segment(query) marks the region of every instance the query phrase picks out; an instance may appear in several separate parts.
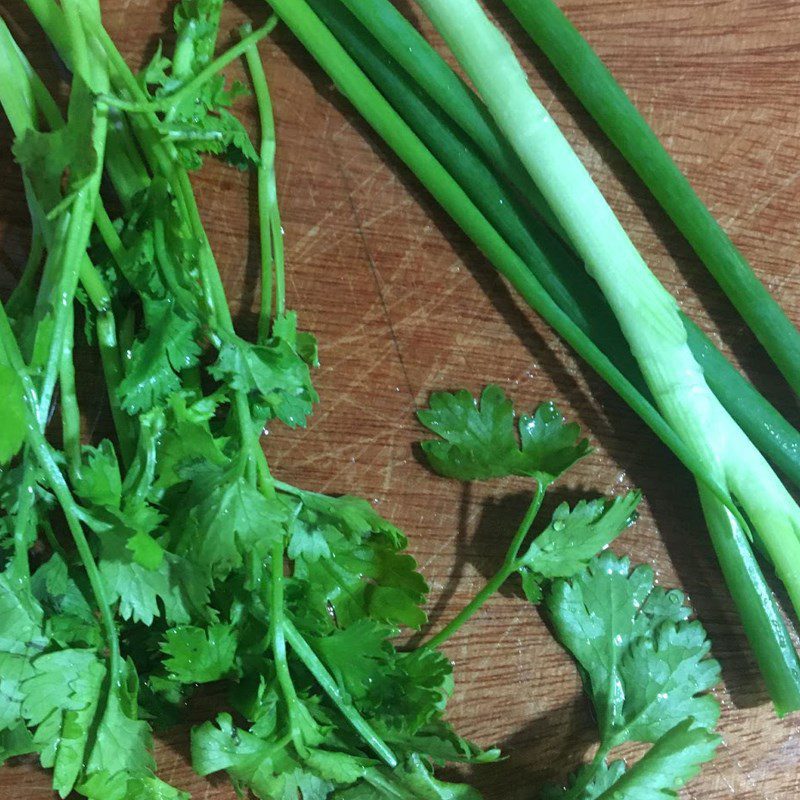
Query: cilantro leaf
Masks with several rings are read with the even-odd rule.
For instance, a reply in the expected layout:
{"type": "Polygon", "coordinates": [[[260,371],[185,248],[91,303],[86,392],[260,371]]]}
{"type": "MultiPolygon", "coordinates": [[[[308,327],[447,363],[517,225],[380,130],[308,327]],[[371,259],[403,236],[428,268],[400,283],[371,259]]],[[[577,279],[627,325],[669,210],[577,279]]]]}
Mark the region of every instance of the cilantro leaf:
{"type": "Polygon", "coordinates": [[[33,664],[33,672],[22,685],[25,696],[21,712],[31,726],[37,726],[34,740],[39,749],[42,766],[53,769],[53,788],[64,797],[73,789],[83,767],[86,749],[95,716],[98,710],[106,668],[93,651],[68,649],[45,654],[36,659],[33,664]]]}
{"type": "Polygon", "coordinates": [[[655,587],[652,569],[643,565],[631,570],[628,559],[620,559],[606,550],[573,579],[555,581],[545,601],[557,636],[578,662],[599,723],[602,753],[628,741],[652,742],[651,750],[626,774],[622,766],[599,761],[578,773],[572,787],[562,794],[572,800],[639,800],[674,797],[677,789],[697,772],[699,765],[711,757],[720,739],[711,733],[719,715],[719,705],[709,691],[719,680],[719,664],[708,656],[710,645],[699,621],[690,621],[682,592],[655,587]]]}
{"type": "Polygon", "coordinates": [[[236,633],[231,625],[216,623],[206,629],[190,626],[174,628],[167,631],[161,649],[168,658],[163,662],[166,669],[178,680],[184,683],[204,683],[219,680],[233,669],[237,644],[236,633]]]}
{"type": "Polygon", "coordinates": [[[93,134],[97,113],[93,94],[80,75],[73,75],[66,125],[44,133],[29,127],[14,144],[13,151],[16,160],[21,166],[32,186],[37,200],[45,214],[53,212],[71,199],[94,173],[97,166],[97,154],[94,147],[93,134]]]}
{"type": "MultiPolygon", "coordinates": [[[[258,163],[259,158],[243,125],[228,110],[236,98],[247,91],[243,86],[236,82],[226,91],[224,75],[216,75],[203,84],[194,95],[183,96],[175,101],[160,121],[158,126],[163,136],[175,145],[183,166],[188,169],[196,169],[202,165],[202,154],[209,153],[222,155],[229,164],[243,169],[258,163]]],[[[183,0],[176,7],[173,17],[176,40],[173,60],[164,57],[161,45],[142,74],[142,80],[147,85],[154,86],[156,96],[169,95],[186,83],[210,63],[214,56],[222,6],[221,0],[183,0]]]]}
{"type": "Polygon", "coordinates": [[[665,800],[678,797],[678,791],[692,778],[698,774],[701,765],[713,758],[716,749],[720,742],[720,738],[704,729],[695,727],[691,719],[678,724],[663,735],[637,763],[599,796],[603,800],[665,800]]]}
{"type": "Polygon", "coordinates": [[[214,469],[196,477],[196,482],[189,496],[191,508],[187,525],[182,535],[182,546],[187,557],[217,577],[223,577],[243,564],[245,555],[250,554],[263,559],[270,551],[272,544],[283,536],[286,519],[285,509],[279,502],[269,500],[242,476],[214,469]],[[199,492],[200,502],[194,503],[199,492]]]}
{"type": "MultiPolygon", "coordinates": [[[[584,671],[604,737],[612,736],[623,740],[653,741],[681,719],[692,717],[700,726],[713,727],[720,709],[712,696],[704,693],[715,685],[719,677],[719,664],[707,656],[710,646],[700,623],[665,619],[662,611],[664,590],[654,587],[653,570],[645,565],[630,571],[629,562],[606,552],[597,558],[588,569],[570,582],[556,582],[546,602],[558,637],[575,657],[584,671]]],[[[671,605],[683,606],[683,595],[675,589],[669,594],[671,605]]]]}
{"type": "Polygon", "coordinates": [[[0,394],[3,398],[3,411],[4,417],[3,424],[0,428],[0,465],[9,462],[20,450],[25,440],[25,403],[22,383],[18,375],[9,367],[4,364],[0,363],[0,394]]]}
{"type": "Polygon", "coordinates": [[[571,577],[586,567],[591,559],[613,541],[635,518],[635,510],[641,499],[641,492],[630,492],[626,495],[610,499],[601,498],[590,501],[582,500],[571,510],[566,502],[558,506],[547,528],[533,541],[525,554],[521,557],[523,586],[530,602],[538,602],[541,598],[541,580],[571,577]]]}
{"type": "Polygon", "coordinates": [[[258,417],[268,419],[277,418],[290,427],[304,426],[315,404],[319,399],[311,381],[309,364],[304,357],[309,357],[308,348],[300,345],[292,327],[279,325],[276,334],[263,344],[255,345],[232,336],[222,345],[217,362],[210,369],[211,374],[218,380],[227,382],[233,389],[247,393],[258,417]]]}
{"type": "Polygon", "coordinates": [[[390,657],[387,641],[394,631],[384,624],[363,617],[346,628],[333,631],[330,635],[316,639],[312,643],[328,668],[340,684],[356,699],[364,698],[378,675],[386,666],[390,657]]]}
{"type": "Polygon", "coordinates": [[[134,775],[124,772],[112,774],[105,772],[96,772],[91,775],[78,787],[78,791],[90,800],[190,800],[190,795],[167,784],[154,776],[142,775],[134,775]]]}
{"type": "Polygon", "coordinates": [[[127,412],[133,415],[149,410],[180,388],[179,372],[197,364],[200,348],[197,342],[197,321],[185,316],[185,312],[170,301],[151,301],[144,304],[146,335],[134,342],[127,372],[119,387],[120,401],[127,412]]]}
{"type": "Polygon", "coordinates": [[[328,797],[334,786],[330,782],[304,769],[286,745],[264,739],[234,726],[229,714],[219,714],[215,724],[208,722],[192,730],[192,762],[195,769],[201,776],[226,769],[238,790],[248,787],[256,796],[265,800],[293,800],[299,796],[323,800],[328,797]]]}
{"type": "Polygon", "coordinates": [[[118,460],[112,444],[109,440],[103,439],[97,447],[84,446],[83,451],[83,462],[77,479],[74,483],[75,493],[82,499],[92,505],[119,508],[122,501],[122,480],[118,460]]]}
{"type": "Polygon", "coordinates": [[[119,602],[119,613],[122,618],[151,625],[154,618],[161,615],[159,600],[163,603],[165,617],[168,622],[180,624],[188,623],[196,613],[207,605],[210,581],[204,573],[195,569],[183,558],[172,553],[166,553],[157,569],[149,569],[136,561],[134,552],[128,547],[128,538],[117,533],[108,533],[101,536],[101,558],[98,565],[111,603],[119,602]]]}
{"type": "Polygon", "coordinates": [[[515,475],[530,477],[549,485],[571,466],[590,452],[588,441],[581,438],[577,423],[567,424],[553,402],[539,405],[532,416],[522,416],[515,426],[515,413],[511,402],[498,386],[488,385],[478,401],[467,391],[432,393],[428,408],[417,412],[421,423],[441,438],[420,443],[432,469],[442,475],[463,480],[478,480],[515,475]]]}
{"type": "Polygon", "coordinates": [[[80,588],[70,576],[65,561],[57,553],[38,569],[31,578],[31,590],[47,616],[45,626],[47,636],[63,647],[77,646],[100,647],[103,637],[97,617],[80,588]]]}
{"type": "Polygon", "coordinates": [[[0,731],[16,729],[22,717],[22,705],[25,695],[22,689],[23,682],[34,674],[32,659],[41,652],[48,642],[43,633],[43,614],[41,608],[27,587],[19,588],[17,579],[5,573],[0,575],[0,731]]]}

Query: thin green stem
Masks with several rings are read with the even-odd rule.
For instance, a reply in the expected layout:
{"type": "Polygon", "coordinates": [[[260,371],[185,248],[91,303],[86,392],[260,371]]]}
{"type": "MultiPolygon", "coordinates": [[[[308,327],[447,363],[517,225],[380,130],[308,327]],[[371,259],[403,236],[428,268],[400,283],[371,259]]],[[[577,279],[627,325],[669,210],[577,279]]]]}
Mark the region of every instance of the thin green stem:
{"type": "Polygon", "coordinates": [[[335,680],[290,620],[286,619],[283,624],[287,641],[297,656],[341,713],[381,760],[391,768],[397,767],[398,762],[397,757],[346,697],[335,680]]]}
{"type": "Polygon", "coordinates": [[[16,573],[23,578],[30,578],[30,564],[28,556],[29,541],[31,530],[32,517],[31,512],[34,506],[35,472],[29,450],[26,445],[22,455],[23,475],[18,490],[17,511],[15,515],[13,526],[14,546],[14,558],[13,562],[16,573]]]}
{"type": "Polygon", "coordinates": [[[21,277],[11,294],[6,305],[9,316],[15,318],[27,308],[31,307],[31,302],[35,297],[35,284],[41,268],[44,251],[44,240],[36,225],[33,226],[29,251],[21,277]]]}
{"type": "MultiPolygon", "coordinates": [[[[271,238],[274,250],[275,275],[276,316],[281,317],[285,314],[286,306],[285,272],[284,257],[283,230],[276,203],[274,210],[270,215],[270,220],[271,238]]],[[[273,173],[273,183],[274,181],[274,171],[273,173]]]]}
{"type": "Polygon", "coordinates": [[[73,358],[74,336],[74,310],[71,309],[69,322],[63,342],[62,358],[59,375],[60,397],[63,446],[67,458],[68,472],[73,481],[79,476],[81,467],[81,430],[75,378],[75,368],[73,358]]]}
{"type": "Polygon", "coordinates": [[[499,590],[506,581],[520,566],[517,561],[519,551],[539,511],[546,492],[546,485],[538,483],[534,495],[528,508],[510,543],[504,562],[497,572],[459,613],[455,618],[423,645],[420,649],[426,651],[431,651],[439,647],[456,633],[485,603],[492,596],[499,590]]]}
{"type": "Polygon", "coordinates": [[[258,339],[263,342],[269,337],[272,315],[273,293],[273,271],[276,265],[274,256],[275,242],[272,235],[272,215],[278,213],[275,185],[274,169],[276,146],[273,110],[266,79],[256,45],[246,49],[245,55],[256,99],[260,124],[260,158],[257,171],[258,215],[260,242],[261,272],[261,299],[258,326],[258,339]]]}
{"type": "Polygon", "coordinates": [[[289,719],[292,740],[298,753],[302,755],[306,753],[307,749],[297,717],[298,699],[288,665],[285,630],[286,624],[284,609],[284,548],[283,541],[279,540],[273,546],[271,557],[270,631],[272,643],[272,648],[277,678],[283,694],[289,719]]]}
{"type": "MultiPolygon", "coordinates": [[[[44,423],[47,417],[61,362],[60,351],[72,307],[80,273],[81,264],[85,256],[99,192],[107,129],[107,114],[98,109],[95,113],[91,142],[96,154],[97,166],[85,185],[77,191],[69,211],[65,212],[69,217],[62,254],[59,265],[60,275],[56,297],[51,345],[41,386],[39,401],[39,420],[44,423]]],[[[108,76],[104,69],[104,59],[93,58],[91,66],[91,76],[88,53],[76,54],[76,64],[91,87],[96,90],[107,86],[108,76]]],[[[71,1],[63,7],[71,35],[77,44],[87,51],[82,21],[71,1]]]]}
{"type": "Polygon", "coordinates": [[[194,97],[204,84],[272,32],[277,24],[277,18],[273,14],[264,25],[250,33],[211,62],[187,82],[169,94],[143,101],[131,101],[112,95],[101,95],[97,100],[129,113],[142,113],[171,110],[184,99],[194,97]]]}

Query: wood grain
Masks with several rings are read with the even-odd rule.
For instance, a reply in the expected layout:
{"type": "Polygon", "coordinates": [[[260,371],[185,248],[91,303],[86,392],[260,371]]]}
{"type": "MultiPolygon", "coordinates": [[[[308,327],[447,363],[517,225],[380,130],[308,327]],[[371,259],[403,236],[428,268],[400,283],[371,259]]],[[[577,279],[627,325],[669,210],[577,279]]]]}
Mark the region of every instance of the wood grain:
{"type": "MultiPolygon", "coordinates": [[[[278,178],[286,233],[289,301],[320,339],[322,365],[316,377],[322,403],[307,431],[272,433],[264,443],[277,474],[314,489],[362,494],[407,531],[413,551],[431,585],[431,614],[436,626],[451,618],[498,563],[509,528],[521,512],[518,487],[504,483],[466,489],[431,476],[414,458],[412,446],[420,434],[412,414],[432,390],[497,382],[524,408],[551,397],[586,428],[598,450],[558,490],[559,498],[642,487],[648,500],[640,521],[616,546],[637,561],[652,563],[664,584],[684,586],[710,633],[724,672],[722,731],[726,742],[718,757],[685,792],[684,797],[789,800],[800,795],[800,731],[796,717],[777,721],[767,703],[710,550],[691,482],[630,411],[516,300],[483,259],[361,123],[287,32],[279,31],[263,50],[276,106],[279,146],[278,178]]],[[[565,9],[632,95],[702,195],[794,319],[800,323],[800,272],[797,266],[797,213],[800,206],[800,4],[791,0],[565,0],[565,9]]],[[[496,597],[448,646],[458,679],[450,717],[461,732],[485,745],[500,744],[509,759],[466,773],[488,800],[532,798],[543,781],[559,779],[591,753],[595,733],[573,666],[553,641],[540,617],[511,593],[496,597]]],[[[682,304],[792,419],[798,420],[794,401],[775,378],[757,345],[673,228],[496,1],[488,6],[507,27],[541,94],[598,181],[652,268],[682,304]]],[[[254,327],[257,252],[253,234],[254,194],[249,177],[212,164],[194,179],[203,215],[243,331],[254,327]]],[[[163,0],[110,0],[102,5],[108,29],[134,65],[149,55],[169,11],[163,0]]],[[[10,133],[3,127],[0,204],[3,213],[1,290],[24,258],[27,228],[19,178],[8,154],[10,133]]],[[[161,775],[203,800],[227,800],[236,796],[225,781],[193,777],[187,759],[187,726],[160,736],[157,753],[161,775]]],[[[0,795],[29,800],[51,799],[47,776],[28,762],[0,771],[0,795]]],[[[45,69],[58,70],[31,22],[16,5],[3,13],[45,69]]],[[[231,28],[246,12],[263,19],[266,7],[244,4],[225,13],[231,28]]],[[[90,431],[108,429],[106,413],[99,405],[90,431]]]]}

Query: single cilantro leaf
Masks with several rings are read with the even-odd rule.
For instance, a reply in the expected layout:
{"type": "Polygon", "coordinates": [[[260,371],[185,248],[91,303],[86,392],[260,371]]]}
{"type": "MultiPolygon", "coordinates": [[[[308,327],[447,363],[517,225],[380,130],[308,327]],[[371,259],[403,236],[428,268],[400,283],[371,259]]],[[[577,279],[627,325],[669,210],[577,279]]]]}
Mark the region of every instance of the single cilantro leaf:
{"type": "Polygon", "coordinates": [[[93,650],[67,649],[41,655],[33,663],[33,672],[21,686],[25,696],[22,706],[22,714],[31,726],[37,726],[34,739],[40,752],[40,760],[44,767],[53,769],[53,788],[64,797],[72,790],[82,770],[87,746],[100,701],[106,669],[93,650]]]}
{"type": "Polygon", "coordinates": [[[319,398],[312,384],[308,365],[296,348],[298,344],[290,339],[273,336],[264,344],[254,345],[241,339],[232,337],[222,345],[217,362],[210,369],[211,374],[218,380],[226,382],[235,390],[246,392],[258,415],[265,419],[277,418],[290,427],[303,426],[319,398]]]}
{"type": "Polygon", "coordinates": [[[180,388],[179,372],[197,364],[200,348],[197,343],[198,333],[198,324],[196,319],[189,318],[184,310],[168,300],[145,302],[145,325],[146,335],[134,342],[126,376],[120,384],[118,391],[123,408],[133,415],[149,410],[180,388]]]}
{"type": "Polygon", "coordinates": [[[168,658],[163,662],[165,667],[175,678],[184,683],[204,683],[218,680],[228,674],[233,668],[236,652],[237,640],[235,631],[231,625],[216,623],[206,629],[190,626],[174,628],[167,631],[161,649],[168,658]]]}
{"type": "Polygon", "coordinates": [[[690,780],[698,774],[702,764],[712,759],[721,739],[707,730],[695,727],[692,720],[686,720],[665,733],[638,762],[620,776],[614,784],[597,796],[599,800],[668,800],[678,797],[678,792],[690,780]]]}
{"type": "Polygon", "coordinates": [[[391,628],[374,620],[363,618],[355,622],[346,628],[334,631],[330,635],[316,639],[312,643],[325,664],[337,680],[355,700],[363,698],[368,692],[376,677],[385,668],[390,656],[386,641],[395,632],[391,628]]]}
{"type": "MultiPolygon", "coordinates": [[[[226,467],[230,462],[223,450],[227,440],[213,436],[208,423],[208,418],[197,412],[197,403],[188,407],[185,397],[178,393],[171,396],[167,425],[158,442],[157,475],[156,485],[157,489],[166,489],[186,481],[193,468],[199,465],[209,465],[213,467],[226,467]]],[[[212,405],[210,416],[214,414],[212,405]]]]}
{"type": "Polygon", "coordinates": [[[388,533],[366,533],[352,539],[331,524],[321,528],[332,554],[332,558],[318,558],[314,560],[299,558],[294,562],[294,579],[304,582],[305,590],[302,602],[305,609],[314,608],[319,614],[332,610],[339,625],[345,628],[356,620],[365,616],[390,624],[417,628],[424,624],[427,616],[422,608],[427,592],[427,586],[413,558],[402,551],[388,533]]]}
{"type": "Polygon", "coordinates": [[[286,342],[301,358],[309,367],[319,367],[318,346],[315,336],[309,332],[299,331],[297,327],[298,320],[296,311],[287,311],[276,316],[272,324],[272,336],[277,339],[286,342]]]}
{"type": "Polygon", "coordinates": [[[551,789],[546,798],[572,800],[666,800],[677,796],[676,791],[698,771],[699,765],[711,758],[720,739],[710,732],[719,717],[719,705],[708,691],[719,681],[719,664],[708,656],[710,646],[700,622],[688,620],[690,613],[681,592],[654,587],[653,570],[643,566],[631,570],[629,562],[605,551],[570,581],[558,580],[552,586],[546,601],[558,639],[576,658],[597,715],[604,753],[627,741],[651,742],[653,747],[626,773],[622,763],[600,761],[582,769],[566,790],[551,789]]]}
{"type": "Polygon", "coordinates": [[[401,741],[420,734],[440,715],[453,690],[453,671],[451,662],[439,651],[423,651],[399,652],[392,649],[384,669],[375,673],[363,707],[370,709],[369,715],[379,730],[390,732],[390,739],[401,741]]]}
{"type": "Polygon", "coordinates": [[[620,533],[634,521],[636,508],[641,500],[641,492],[630,492],[626,495],[610,499],[602,498],[590,501],[580,500],[572,510],[565,502],[556,509],[548,526],[531,544],[528,550],[521,558],[524,566],[522,575],[525,594],[532,603],[541,600],[541,583],[543,579],[568,578],[576,574],[587,566],[592,557],[609,545],[620,533]]]}
{"type": "Polygon", "coordinates": [[[151,625],[154,618],[161,615],[159,600],[163,604],[166,621],[175,624],[185,624],[198,616],[202,617],[208,602],[210,578],[206,573],[193,567],[186,559],[171,552],[166,552],[158,568],[150,569],[136,562],[133,551],[128,547],[128,538],[116,533],[106,533],[101,538],[101,556],[98,566],[108,594],[109,602],[119,602],[119,614],[124,619],[151,625]]]}
{"type": "Polygon", "coordinates": [[[499,386],[488,385],[478,401],[467,391],[432,393],[428,409],[417,412],[421,423],[441,439],[422,441],[421,446],[432,468],[441,475],[466,480],[478,480],[515,475],[531,477],[545,484],[552,483],[567,469],[590,452],[588,441],[581,438],[577,423],[567,424],[554,404],[546,403],[539,406],[532,417],[522,416],[519,421],[519,442],[517,436],[514,408],[499,386]]]}
{"type": "Polygon", "coordinates": [[[302,500],[302,515],[321,527],[333,527],[349,538],[356,537],[360,538],[369,533],[385,533],[399,550],[407,546],[407,539],[398,528],[378,514],[369,502],[361,498],[345,495],[337,497],[286,487],[290,492],[287,496],[293,504],[295,496],[302,500]]]}
{"type": "Polygon", "coordinates": [[[323,779],[339,785],[347,785],[357,782],[365,776],[368,768],[375,763],[372,759],[352,755],[345,752],[334,752],[327,750],[311,748],[305,760],[315,773],[323,779]]]}
{"type": "Polygon", "coordinates": [[[244,554],[251,553],[262,558],[268,554],[273,543],[283,537],[286,518],[284,506],[277,501],[269,500],[243,477],[223,475],[219,482],[192,511],[193,526],[185,546],[192,551],[192,560],[209,568],[215,575],[223,576],[242,565],[244,554]]]}
{"type": "Polygon", "coordinates": [[[118,460],[112,444],[109,440],[103,439],[97,447],[84,446],[83,451],[83,462],[77,479],[74,484],[75,493],[83,500],[92,505],[119,508],[122,501],[122,480],[118,460]]]}
{"type": "Polygon", "coordinates": [[[98,649],[102,644],[103,637],[99,622],[94,611],[87,601],[84,594],[69,574],[66,564],[60,555],[56,554],[35,571],[31,579],[31,590],[46,614],[46,635],[62,647],[81,646],[98,649]]]}
{"type": "Polygon", "coordinates": [[[299,796],[306,797],[304,789],[310,791],[312,800],[327,798],[333,788],[332,784],[306,772],[286,746],[254,735],[233,725],[232,718],[227,714],[219,714],[215,725],[209,722],[193,729],[191,737],[192,765],[199,775],[207,775],[224,769],[228,772],[236,788],[240,790],[248,788],[258,797],[264,800],[294,800],[299,796]]]}
{"type": "Polygon", "coordinates": [[[48,642],[43,633],[43,612],[27,586],[20,586],[18,580],[4,572],[0,577],[0,731],[15,729],[23,715],[21,710],[25,695],[22,689],[23,682],[34,674],[32,659],[40,654],[48,642]]]}
{"type": "MultiPolygon", "coordinates": [[[[547,604],[558,638],[575,657],[585,673],[587,686],[597,713],[603,739],[654,741],[679,720],[692,717],[701,725],[712,727],[719,713],[718,705],[710,696],[702,694],[718,682],[719,667],[716,661],[705,658],[710,649],[700,622],[676,622],[664,617],[661,593],[657,591],[653,601],[648,600],[654,592],[653,570],[643,565],[631,571],[628,561],[605,551],[571,582],[560,581],[553,585],[547,604]],[[651,602],[656,615],[647,608],[651,602]]],[[[683,596],[673,591],[671,597],[683,604],[683,596]]]]}
{"type": "Polygon", "coordinates": [[[9,367],[4,364],[0,363],[0,394],[3,398],[3,423],[0,427],[0,465],[8,462],[20,451],[25,439],[25,406],[23,386],[19,376],[9,367]]]}
{"type": "Polygon", "coordinates": [[[322,530],[295,516],[289,527],[289,544],[287,550],[288,557],[293,560],[302,559],[312,562],[323,558],[330,559],[332,554],[330,546],[322,530]]]}
{"type": "Polygon", "coordinates": [[[190,171],[202,167],[202,154],[219,155],[229,164],[243,170],[258,164],[259,157],[243,124],[228,110],[240,92],[240,84],[234,84],[230,91],[224,90],[225,80],[221,74],[208,80],[193,98],[189,98],[175,103],[178,115],[160,123],[158,127],[163,136],[176,146],[183,166],[190,171]]]}
{"type": "Polygon", "coordinates": [[[35,742],[32,734],[22,721],[15,726],[7,730],[0,731],[0,767],[9,759],[38,752],[38,746],[35,742]]]}
{"type": "Polygon", "coordinates": [[[118,685],[111,687],[103,715],[100,721],[94,746],[86,764],[86,774],[105,773],[112,776],[121,773],[132,776],[152,777],[155,764],[152,754],[152,734],[146,722],[138,719],[138,676],[131,661],[125,663],[123,679],[118,685]]]}
{"type": "Polygon", "coordinates": [[[650,635],[635,639],[619,664],[619,673],[626,689],[626,696],[623,711],[626,738],[637,741],[654,742],[672,727],[691,717],[697,726],[712,729],[718,720],[720,707],[713,695],[702,693],[718,683],[720,676],[719,664],[713,659],[707,657],[711,645],[699,620],[678,625],[662,624],[650,635]]]}
{"type": "Polygon", "coordinates": [[[49,214],[71,198],[82,187],[97,168],[97,156],[93,141],[93,131],[97,114],[93,93],[77,73],[73,78],[66,125],[49,132],[41,132],[30,128],[14,143],[13,154],[31,183],[37,200],[44,212],[49,214]]]}

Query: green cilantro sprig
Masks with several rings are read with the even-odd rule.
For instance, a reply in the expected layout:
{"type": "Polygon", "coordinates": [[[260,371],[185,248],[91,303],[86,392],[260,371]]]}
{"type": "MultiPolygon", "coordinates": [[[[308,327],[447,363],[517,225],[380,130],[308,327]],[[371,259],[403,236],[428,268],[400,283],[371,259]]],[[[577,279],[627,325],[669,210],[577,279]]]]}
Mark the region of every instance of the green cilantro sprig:
{"type": "Polygon", "coordinates": [[[592,762],[577,773],[565,789],[548,788],[547,800],[640,800],[671,797],[711,759],[720,740],[713,732],[719,715],[719,704],[709,692],[719,681],[719,664],[708,656],[710,645],[701,623],[690,620],[691,612],[681,591],[654,587],[653,569],[643,566],[631,570],[629,562],[605,549],[617,535],[634,521],[641,494],[633,491],[619,497],[578,502],[572,509],[565,503],[557,507],[549,524],[525,546],[546,492],[561,475],[591,451],[576,424],[567,424],[552,402],[541,405],[531,416],[516,417],[512,404],[499,387],[489,385],[477,400],[466,391],[433,393],[428,408],[419,411],[419,420],[440,438],[422,442],[422,448],[435,472],[467,481],[516,475],[535,479],[532,501],[512,538],[502,567],[450,623],[427,642],[425,649],[442,645],[515,573],[519,573],[524,594],[533,603],[544,602],[559,641],[575,657],[600,726],[600,745],[592,762]],[[613,748],[631,741],[651,743],[652,747],[629,771],[621,760],[606,762],[613,748]]]}
{"type": "Polygon", "coordinates": [[[566,422],[553,402],[541,404],[532,415],[517,418],[511,402],[498,386],[488,385],[477,400],[468,391],[432,393],[428,408],[418,411],[420,422],[440,438],[423,441],[421,446],[432,468],[441,475],[466,481],[513,476],[530,477],[536,482],[529,506],[512,537],[502,566],[473,599],[450,623],[427,642],[426,648],[438,647],[457,631],[513,574],[519,573],[527,596],[536,603],[541,599],[541,583],[550,579],[575,575],[633,521],[641,495],[635,491],[614,499],[580,502],[571,510],[566,503],[558,507],[550,524],[523,549],[543,502],[546,492],[563,473],[591,452],[588,441],[581,438],[578,424],[566,422]]]}

